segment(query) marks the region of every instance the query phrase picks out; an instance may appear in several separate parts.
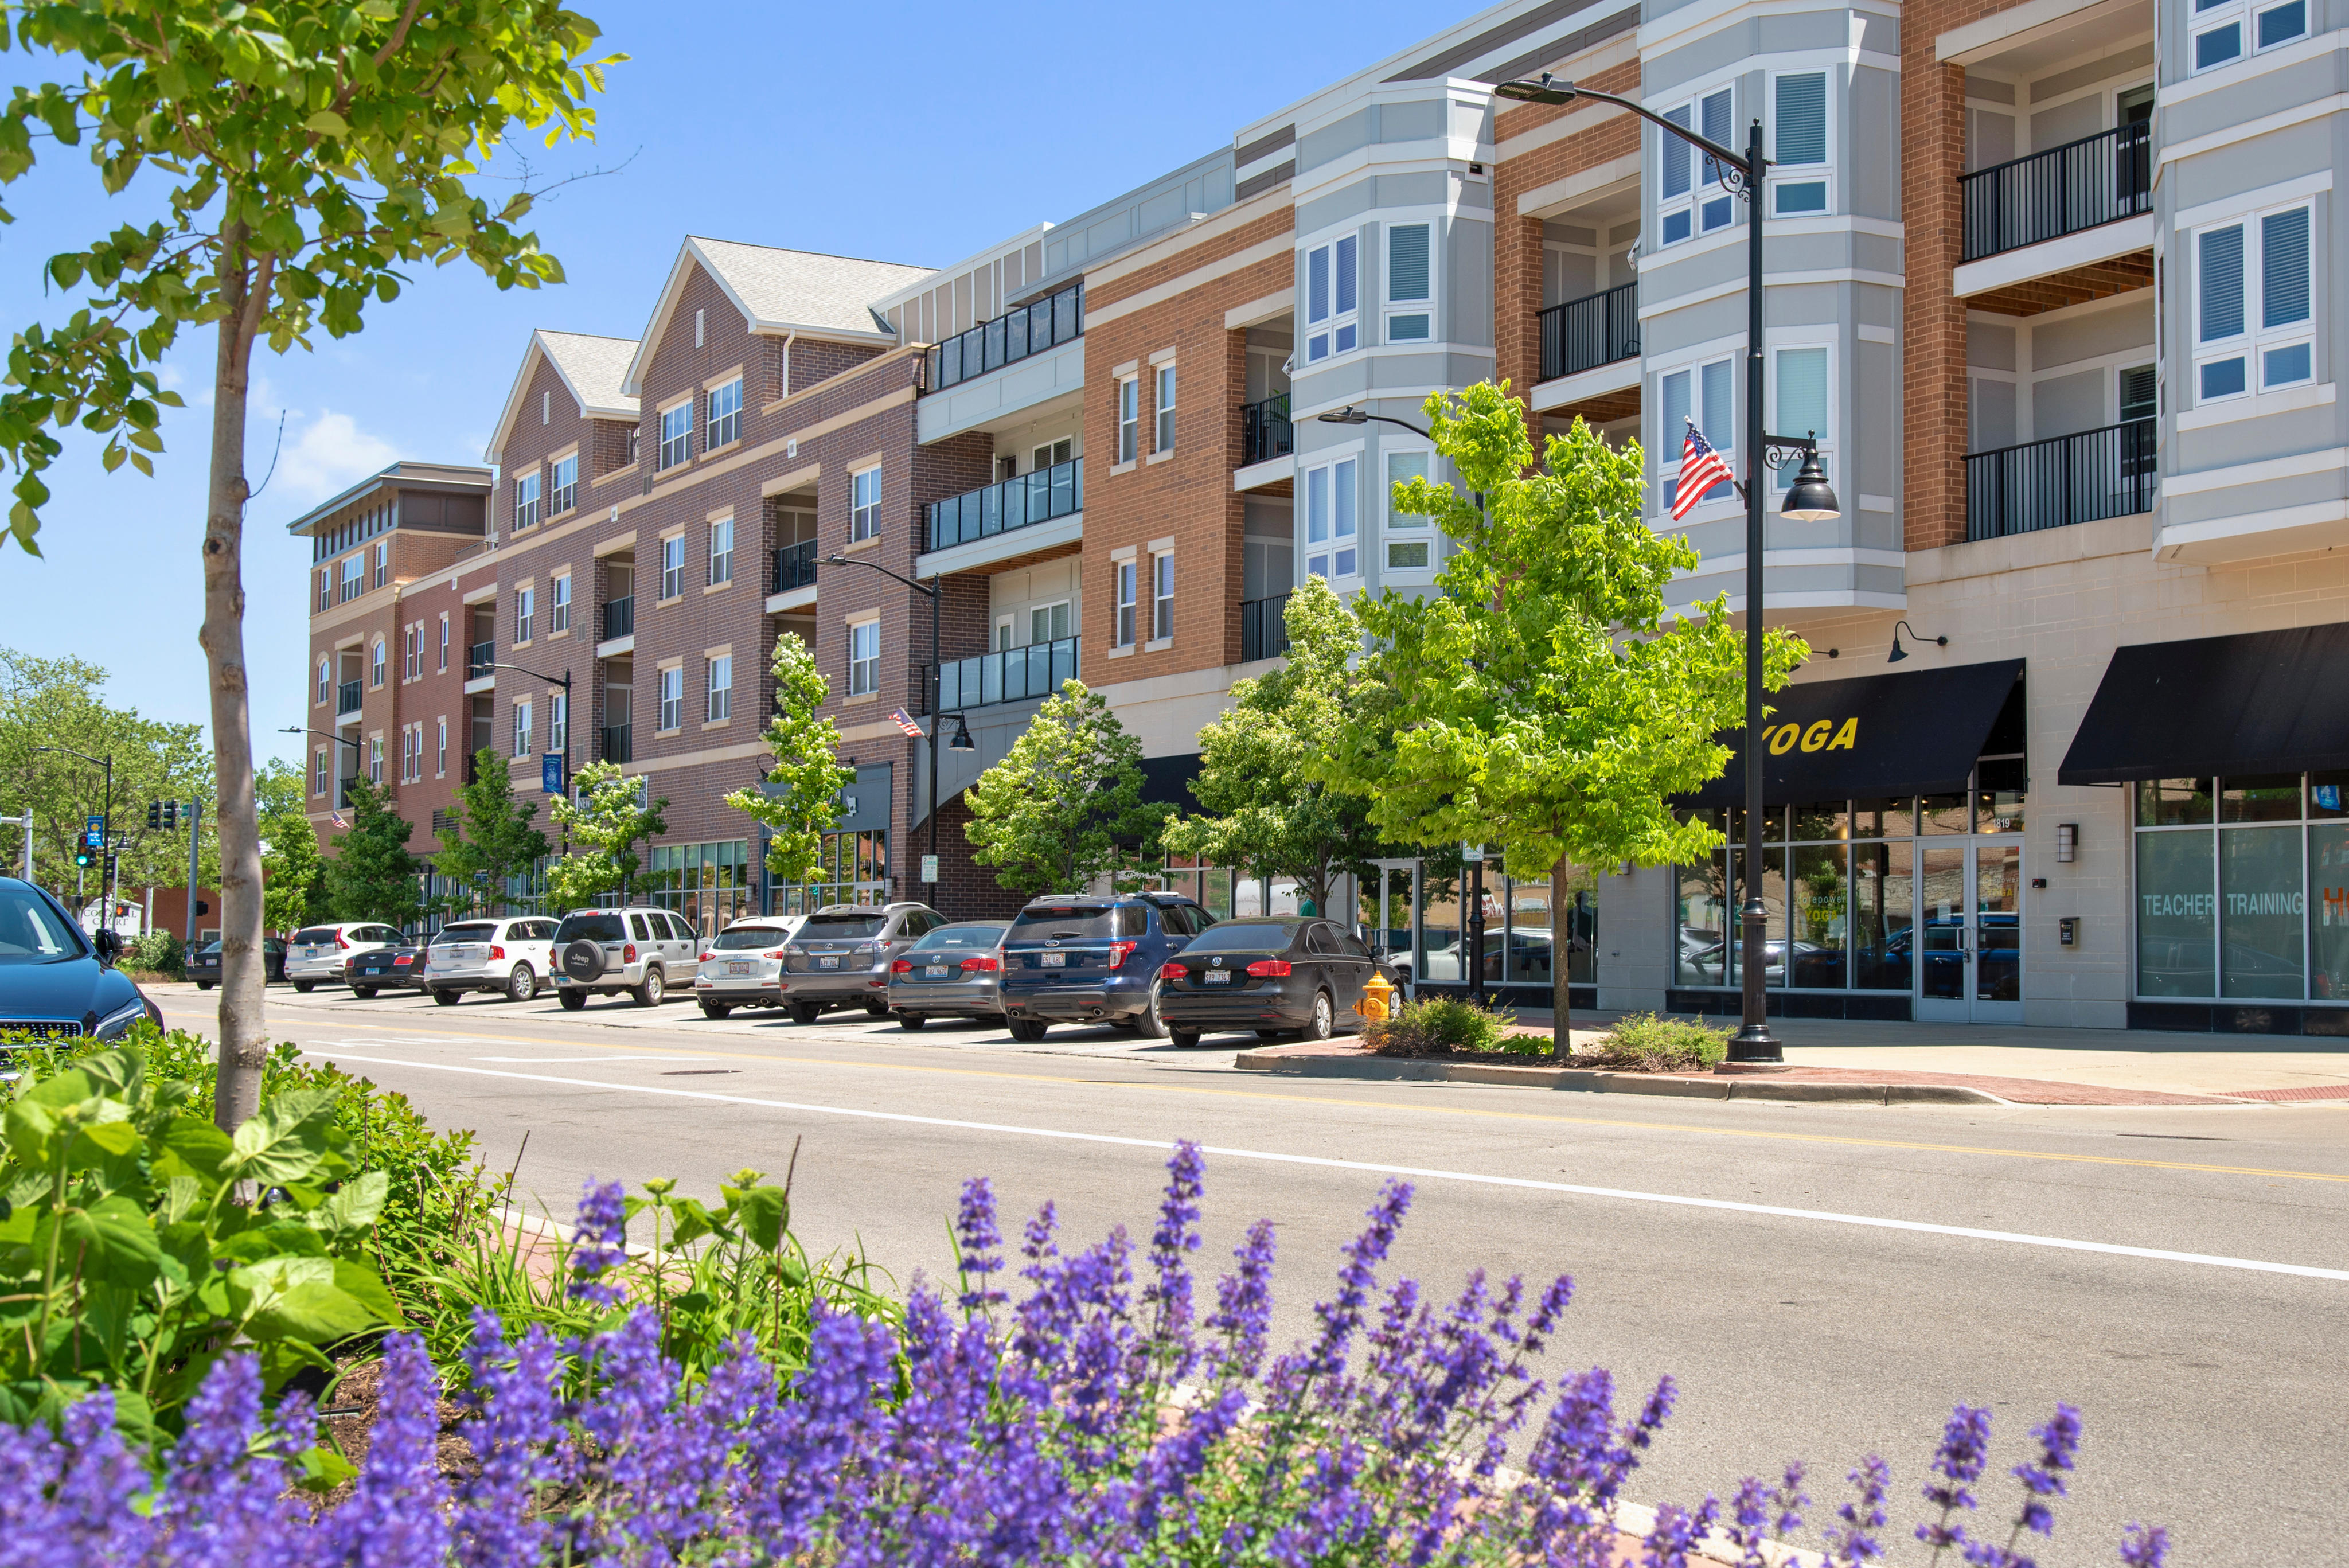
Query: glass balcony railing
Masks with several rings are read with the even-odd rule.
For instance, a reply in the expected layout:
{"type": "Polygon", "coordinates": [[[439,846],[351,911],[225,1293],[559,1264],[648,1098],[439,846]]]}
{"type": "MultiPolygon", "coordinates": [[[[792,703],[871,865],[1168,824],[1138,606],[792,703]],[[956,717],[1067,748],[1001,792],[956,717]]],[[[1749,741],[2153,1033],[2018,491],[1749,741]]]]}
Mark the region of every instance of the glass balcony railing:
{"type": "Polygon", "coordinates": [[[602,641],[633,635],[633,595],[628,595],[607,600],[602,607],[602,641]]]}
{"type": "Polygon", "coordinates": [[[1633,282],[1540,311],[1540,379],[1545,380],[1582,372],[1640,354],[1637,284],[1633,282]]]}
{"type": "Polygon", "coordinates": [[[928,549],[936,550],[1030,525],[1081,511],[1083,505],[1082,459],[1079,458],[926,505],[928,549]]]}
{"type": "Polygon", "coordinates": [[[2151,123],[2139,121],[1961,176],[1962,208],[1962,260],[1971,262],[2151,211],[2151,123]]]}
{"type": "Polygon", "coordinates": [[[809,539],[774,550],[771,593],[781,593],[813,585],[817,578],[817,541],[809,539]]]}
{"type": "Polygon", "coordinates": [[[601,728],[598,760],[617,763],[626,763],[632,761],[632,726],[626,723],[601,728]]]}
{"type": "Polygon", "coordinates": [[[336,690],[336,712],[347,713],[358,711],[362,705],[362,683],[358,679],[338,682],[336,690]]]}
{"type": "Polygon", "coordinates": [[[1077,677],[1079,639],[1072,637],[947,662],[941,668],[938,690],[938,711],[949,712],[1051,695],[1066,680],[1077,677]]]}
{"type": "Polygon", "coordinates": [[[1285,594],[1240,602],[1242,662],[1282,656],[1288,651],[1289,644],[1285,624],[1285,609],[1291,596],[1285,594]]]}
{"type": "Polygon", "coordinates": [[[1257,402],[1241,405],[1243,467],[1292,453],[1293,450],[1293,430],[1289,417],[1290,400],[1288,393],[1281,393],[1257,402]]]}
{"type": "Polygon", "coordinates": [[[2145,418],[2095,430],[1967,455],[1968,540],[1982,540],[2147,512],[2158,493],[2157,419],[2145,418]]]}
{"type": "Polygon", "coordinates": [[[495,652],[494,639],[471,643],[468,648],[466,679],[470,680],[492,674],[495,652]]]}
{"type": "Polygon", "coordinates": [[[1082,332],[1081,284],[1068,286],[1008,314],[982,323],[929,349],[927,391],[938,391],[1080,337],[1082,332]]]}

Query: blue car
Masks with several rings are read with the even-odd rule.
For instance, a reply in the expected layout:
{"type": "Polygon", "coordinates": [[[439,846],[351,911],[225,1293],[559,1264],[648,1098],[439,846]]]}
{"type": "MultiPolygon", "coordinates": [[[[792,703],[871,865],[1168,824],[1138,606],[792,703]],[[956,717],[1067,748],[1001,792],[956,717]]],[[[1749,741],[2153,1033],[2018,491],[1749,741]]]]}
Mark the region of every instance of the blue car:
{"type": "Polygon", "coordinates": [[[28,882],[0,876],[0,1034],[22,1032],[45,1039],[96,1036],[102,1041],[119,1038],[142,1019],[161,1024],[160,1012],[115,964],[121,948],[115,932],[104,929],[88,936],[48,892],[28,882]]]}
{"type": "Polygon", "coordinates": [[[1175,893],[1151,892],[1124,895],[1041,898],[1030,901],[1006,931],[1001,954],[1001,1003],[1015,1041],[1040,1042],[1052,1023],[1106,1023],[1152,1039],[1166,1033],[1159,1011],[1159,971],[1164,964],[1214,920],[1196,902],[1175,893]]]}

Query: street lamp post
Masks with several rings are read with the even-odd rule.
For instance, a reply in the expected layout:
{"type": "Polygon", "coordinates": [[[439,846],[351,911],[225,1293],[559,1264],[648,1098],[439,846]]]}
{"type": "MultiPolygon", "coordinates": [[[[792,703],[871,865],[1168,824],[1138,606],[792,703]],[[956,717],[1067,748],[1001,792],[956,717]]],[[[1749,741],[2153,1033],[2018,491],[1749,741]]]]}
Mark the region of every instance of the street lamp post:
{"type": "Polygon", "coordinates": [[[573,679],[568,670],[559,677],[543,673],[509,663],[492,661],[486,667],[492,670],[505,670],[559,685],[563,691],[563,743],[561,751],[563,794],[569,794],[572,771],[569,765],[570,739],[573,723],[573,679]]]}
{"type": "Polygon", "coordinates": [[[1800,456],[1801,465],[1782,511],[1789,519],[1825,520],[1840,514],[1818,457],[1814,431],[1802,437],[1768,436],[1764,427],[1764,198],[1767,167],[1760,118],[1751,119],[1746,151],[1742,155],[1624,97],[1557,82],[1547,72],[1537,81],[1510,81],[1496,86],[1495,95],[1517,101],[1561,105],[1584,98],[1620,107],[1696,149],[1738,177],[1748,206],[1747,478],[1740,486],[1746,505],[1745,691],[1744,741],[1745,786],[1741,1028],[1727,1044],[1728,1060],[1744,1063],[1783,1062],[1783,1047],[1765,1022],[1766,909],[1761,895],[1764,796],[1763,679],[1765,524],[1764,472],[1800,456]]]}

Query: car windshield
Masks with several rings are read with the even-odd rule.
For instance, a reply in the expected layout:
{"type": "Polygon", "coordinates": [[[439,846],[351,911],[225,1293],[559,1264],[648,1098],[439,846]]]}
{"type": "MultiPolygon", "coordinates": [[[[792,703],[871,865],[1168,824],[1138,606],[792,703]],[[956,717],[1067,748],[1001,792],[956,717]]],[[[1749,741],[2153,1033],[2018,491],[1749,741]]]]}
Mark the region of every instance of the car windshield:
{"type": "Polygon", "coordinates": [[[1006,940],[1108,939],[1115,935],[1115,910],[1108,906],[1065,905],[1030,908],[1020,912],[1009,932],[1006,940]]]}
{"type": "Polygon", "coordinates": [[[79,957],[84,950],[78,934],[48,902],[28,888],[0,889],[0,961],[47,962],[79,957]]]}
{"type": "Polygon", "coordinates": [[[626,940],[622,916],[615,913],[576,913],[565,918],[557,933],[557,940],[566,942],[576,940],[601,941],[621,941],[626,940]]]}
{"type": "Polygon", "coordinates": [[[305,929],[296,932],[291,940],[295,944],[308,945],[331,944],[336,940],[337,932],[334,927],[317,927],[305,929]]]}
{"type": "Polygon", "coordinates": [[[761,949],[781,943],[787,939],[788,933],[783,928],[766,926],[737,926],[719,934],[713,944],[716,950],[740,950],[761,949]]]}
{"type": "Polygon", "coordinates": [[[1005,929],[999,926],[957,925],[939,928],[929,932],[915,944],[913,950],[992,950],[1004,940],[1005,929]]]}
{"type": "Polygon", "coordinates": [[[1295,927],[1282,922],[1239,919],[1218,923],[1190,941],[1182,950],[1185,956],[1195,952],[1233,951],[1283,951],[1288,948],[1295,927]]]}
{"type": "Polygon", "coordinates": [[[483,941],[490,940],[497,929],[494,924],[486,921],[449,925],[443,929],[437,940],[444,943],[456,943],[483,941]]]}
{"type": "Polygon", "coordinates": [[[868,939],[878,933],[885,923],[886,916],[869,913],[817,913],[808,917],[799,934],[802,939],[821,940],[868,939]]]}
{"type": "Polygon", "coordinates": [[[197,956],[201,958],[218,958],[222,951],[222,942],[214,941],[203,945],[199,950],[197,956]]]}

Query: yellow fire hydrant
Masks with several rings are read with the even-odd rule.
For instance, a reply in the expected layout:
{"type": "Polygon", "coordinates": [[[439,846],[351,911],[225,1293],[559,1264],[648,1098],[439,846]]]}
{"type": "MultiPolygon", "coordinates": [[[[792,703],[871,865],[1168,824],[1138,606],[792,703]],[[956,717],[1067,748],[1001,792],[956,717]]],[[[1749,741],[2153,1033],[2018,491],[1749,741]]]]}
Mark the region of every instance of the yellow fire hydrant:
{"type": "Polygon", "coordinates": [[[1392,999],[1397,990],[1384,976],[1374,971],[1365,984],[1363,998],[1351,1010],[1367,1021],[1384,1021],[1392,1016],[1392,999]]]}

